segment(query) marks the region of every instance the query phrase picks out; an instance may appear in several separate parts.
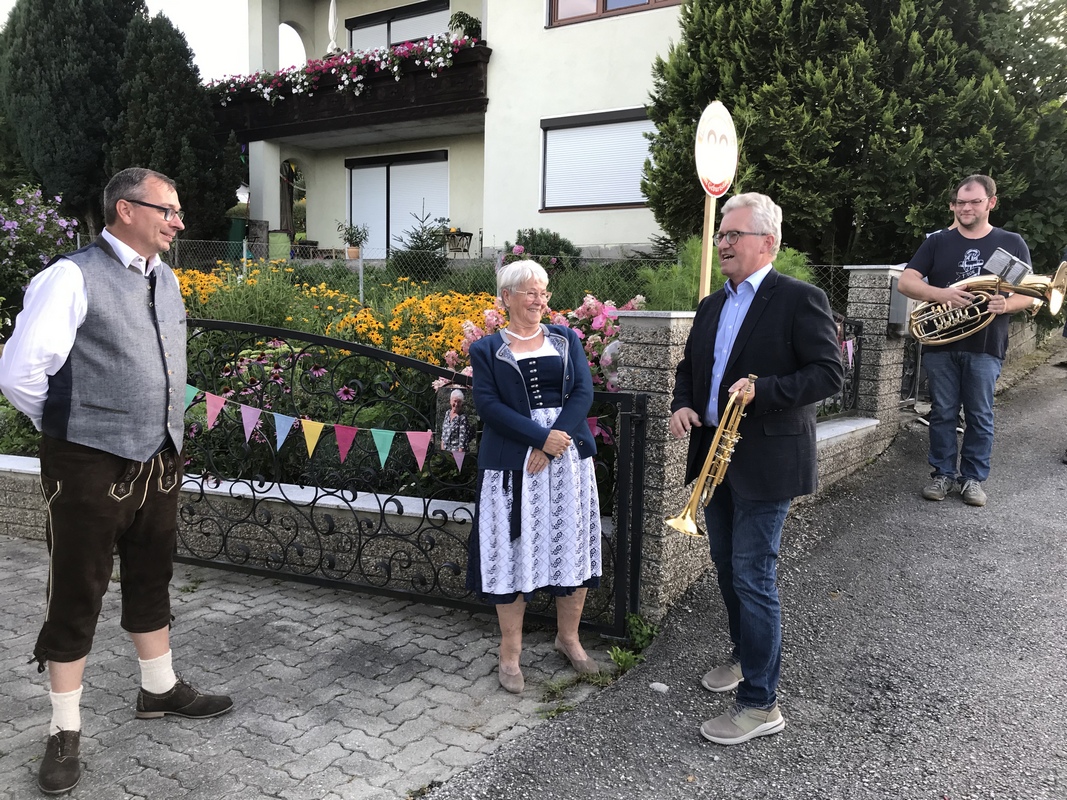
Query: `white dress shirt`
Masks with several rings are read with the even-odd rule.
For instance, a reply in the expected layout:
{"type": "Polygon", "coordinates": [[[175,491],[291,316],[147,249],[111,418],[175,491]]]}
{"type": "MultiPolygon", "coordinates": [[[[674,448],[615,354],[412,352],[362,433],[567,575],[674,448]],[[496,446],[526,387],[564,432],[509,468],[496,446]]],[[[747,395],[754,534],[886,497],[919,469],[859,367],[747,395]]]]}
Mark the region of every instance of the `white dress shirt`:
{"type": "MultiPolygon", "coordinates": [[[[80,268],[71,260],[62,258],[36,275],[31,281],[25,293],[23,310],[17,315],[15,327],[0,356],[0,390],[14,407],[29,417],[37,429],[41,431],[41,422],[48,391],[48,380],[63,367],[73,347],[78,330],[85,320],[87,311],[87,296],[84,279],[80,268]]],[[[105,229],[101,235],[111,246],[126,268],[138,269],[146,278],[161,261],[157,253],[148,261],[105,229]]]]}

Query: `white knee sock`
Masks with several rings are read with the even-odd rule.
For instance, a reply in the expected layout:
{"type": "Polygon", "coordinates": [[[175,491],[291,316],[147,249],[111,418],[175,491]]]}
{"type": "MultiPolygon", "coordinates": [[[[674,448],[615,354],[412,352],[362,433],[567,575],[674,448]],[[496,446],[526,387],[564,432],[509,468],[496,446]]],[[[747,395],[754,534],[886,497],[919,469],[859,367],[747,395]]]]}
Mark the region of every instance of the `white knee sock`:
{"type": "Polygon", "coordinates": [[[155,694],[163,694],[171,690],[178,681],[172,667],[172,655],[170,649],[164,655],[148,660],[137,659],[141,670],[141,686],[145,691],[155,694]]]}
{"type": "Polygon", "coordinates": [[[69,731],[80,731],[81,726],[80,713],[80,699],[82,692],[82,686],[77,689],[69,692],[59,693],[49,691],[49,696],[52,706],[52,717],[49,732],[50,736],[57,734],[60,730],[69,731]]]}

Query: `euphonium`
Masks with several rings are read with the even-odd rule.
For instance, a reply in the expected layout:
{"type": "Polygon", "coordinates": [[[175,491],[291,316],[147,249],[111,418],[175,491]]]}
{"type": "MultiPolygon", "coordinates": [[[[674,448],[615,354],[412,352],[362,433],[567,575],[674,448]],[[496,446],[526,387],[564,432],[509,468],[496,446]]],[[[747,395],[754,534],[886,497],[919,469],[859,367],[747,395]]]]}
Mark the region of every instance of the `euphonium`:
{"type": "Polygon", "coordinates": [[[1054,317],[1062,307],[1067,289],[1067,261],[1060,264],[1055,276],[1026,275],[1016,284],[1010,284],[995,275],[980,275],[966,278],[951,285],[973,294],[975,298],[971,305],[961,308],[953,308],[943,304],[928,302],[919,303],[911,313],[909,326],[912,336],[925,345],[941,345],[960,340],[976,333],[991,324],[996,315],[988,310],[988,300],[997,293],[1008,292],[1030,296],[1034,301],[1028,311],[1032,316],[1045,306],[1054,317]]]}
{"type": "Polygon", "coordinates": [[[700,536],[696,519],[697,510],[706,507],[710,501],[715,489],[723,480],[735,447],[740,438],[738,428],[744,413],[743,396],[752,385],[758,376],[750,374],[746,386],[731,394],[716,430],[703,466],[695,481],[689,501],[678,515],[664,520],[673,528],[690,536],[700,536]]]}

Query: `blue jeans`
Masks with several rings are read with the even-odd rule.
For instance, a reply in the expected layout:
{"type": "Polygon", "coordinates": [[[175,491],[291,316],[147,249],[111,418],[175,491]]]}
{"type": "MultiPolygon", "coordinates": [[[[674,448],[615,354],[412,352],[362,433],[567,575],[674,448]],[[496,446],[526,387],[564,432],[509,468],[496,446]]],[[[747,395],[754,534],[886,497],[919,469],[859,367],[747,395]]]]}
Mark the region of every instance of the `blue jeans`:
{"type": "Polygon", "coordinates": [[[944,475],[954,479],[984,481],[988,478],[994,436],[993,405],[995,384],[1001,370],[1002,360],[989,354],[952,351],[940,353],[936,349],[922,352],[922,363],[928,374],[931,408],[929,422],[930,443],[928,459],[935,475],[944,475]],[[962,448],[958,448],[957,423],[961,405],[965,420],[962,448]],[[957,456],[960,461],[957,473],[957,456]]]}
{"type": "Polygon", "coordinates": [[[741,706],[766,709],[776,703],[781,661],[781,612],[776,579],[776,565],[784,522],[791,500],[773,501],[746,500],[733,494],[728,477],[715,491],[705,513],[711,557],[716,567],[719,586],[726,609],[734,658],[739,661],[745,680],[738,685],[736,699],[741,706]]]}

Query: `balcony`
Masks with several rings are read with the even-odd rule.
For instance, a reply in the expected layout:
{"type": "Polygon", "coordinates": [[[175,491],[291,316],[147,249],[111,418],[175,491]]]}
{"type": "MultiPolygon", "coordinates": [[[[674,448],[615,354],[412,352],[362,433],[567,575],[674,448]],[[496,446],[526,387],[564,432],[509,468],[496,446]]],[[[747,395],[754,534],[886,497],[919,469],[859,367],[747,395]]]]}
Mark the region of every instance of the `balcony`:
{"type": "Polygon", "coordinates": [[[297,94],[278,99],[272,104],[250,89],[242,89],[228,98],[228,105],[215,107],[215,115],[223,131],[234,130],[240,142],[267,140],[294,144],[310,149],[324,149],[346,145],[424,138],[431,132],[435,137],[483,132],[487,103],[487,69],[492,50],[480,45],[455,52],[451,66],[442,69],[435,78],[425,66],[416,66],[412,60],[403,62],[399,81],[389,72],[372,73],[365,78],[363,91],[358,96],[349,91],[338,91],[336,75],[324,74],[313,94],[297,94]]]}

